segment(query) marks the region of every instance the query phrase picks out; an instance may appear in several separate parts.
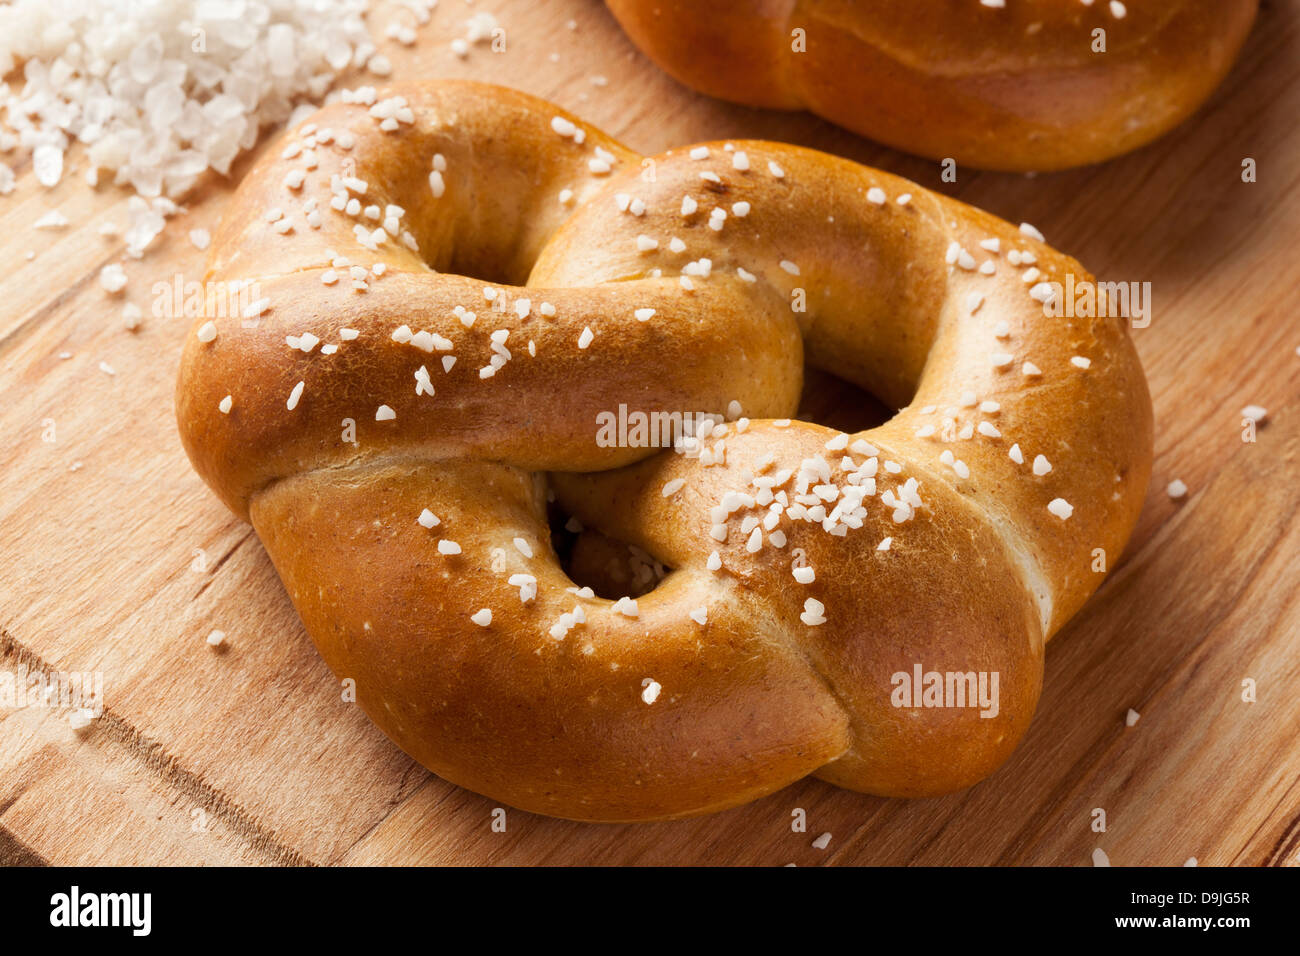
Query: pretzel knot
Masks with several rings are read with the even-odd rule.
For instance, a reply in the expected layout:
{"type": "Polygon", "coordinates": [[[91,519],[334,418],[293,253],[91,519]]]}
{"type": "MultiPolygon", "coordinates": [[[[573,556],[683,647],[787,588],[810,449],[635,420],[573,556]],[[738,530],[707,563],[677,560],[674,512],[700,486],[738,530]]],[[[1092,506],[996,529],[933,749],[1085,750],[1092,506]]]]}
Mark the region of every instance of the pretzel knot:
{"type": "Polygon", "coordinates": [[[796,146],[740,141],[675,149],[647,160],[551,105],[501,88],[447,82],[349,94],[289,133],[246,177],[212,246],[208,279],[256,287],[259,299],[235,316],[198,318],[186,345],[176,398],[182,438],[198,472],[232,510],[252,521],[322,657],[391,739],[439,776],[519,807],[577,819],[639,821],[732,807],[812,773],[841,786],[884,795],[936,795],[980,780],[1008,756],[1028,724],[1041,687],[1044,642],[1078,609],[1118,557],[1139,510],[1150,469],[1151,413],[1144,378],[1121,318],[1047,314],[1067,283],[1092,280],[1076,263],[1007,223],[878,171],[796,146]],[[883,426],[852,435],[792,418],[798,406],[805,362],[863,386],[900,411],[883,426]],[[582,526],[572,561],[590,566],[630,544],[644,567],[668,569],[654,587],[598,596],[569,580],[556,553],[546,511],[551,497],[582,526]],[[663,421],[675,414],[713,414],[678,450],[610,440],[609,420],[663,421]]]}

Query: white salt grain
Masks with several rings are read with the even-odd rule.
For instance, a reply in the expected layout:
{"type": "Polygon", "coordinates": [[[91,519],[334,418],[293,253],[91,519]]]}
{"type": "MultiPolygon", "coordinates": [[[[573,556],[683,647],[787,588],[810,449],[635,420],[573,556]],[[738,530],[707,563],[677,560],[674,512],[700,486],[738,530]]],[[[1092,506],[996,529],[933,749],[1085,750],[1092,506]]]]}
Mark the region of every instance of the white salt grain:
{"type": "Polygon", "coordinates": [[[648,705],[654,703],[658,698],[662,689],[661,685],[656,681],[647,678],[644,683],[644,688],[641,695],[642,701],[648,705]]]}
{"type": "Polygon", "coordinates": [[[69,221],[66,216],[57,210],[52,210],[33,222],[33,228],[40,229],[56,229],[66,227],[69,221]]]}
{"type": "Polygon", "coordinates": [[[118,293],[127,285],[127,278],[121,265],[113,263],[105,266],[100,270],[99,279],[101,287],[110,294],[118,293]]]}
{"type": "Polygon", "coordinates": [[[1048,504],[1047,509],[1050,513],[1063,520],[1070,518],[1073,512],[1073,506],[1061,498],[1055,498],[1048,504]]]}
{"type": "MultiPolygon", "coordinates": [[[[55,186],[61,178],[63,170],[63,150],[53,145],[40,145],[33,151],[33,168],[38,181],[47,188],[55,186]]],[[[11,107],[10,116],[14,115],[15,111],[11,107]]]]}

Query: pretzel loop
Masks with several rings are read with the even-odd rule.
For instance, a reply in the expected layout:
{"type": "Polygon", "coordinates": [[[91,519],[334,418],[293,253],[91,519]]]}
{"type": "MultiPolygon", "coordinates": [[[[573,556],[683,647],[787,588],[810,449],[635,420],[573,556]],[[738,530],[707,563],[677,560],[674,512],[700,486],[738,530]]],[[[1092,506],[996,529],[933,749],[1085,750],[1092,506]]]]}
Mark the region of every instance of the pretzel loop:
{"type": "Polygon", "coordinates": [[[708,143],[642,158],[549,104],[491,86],[440,82],[326,107],[250,171],[210,252],[210,279],[255,281],[267,300],[249,316],[195,321],[176,392],[182,438],[198,472],[234,511],[252,521],[318,649],[337,675],[356,680],[358,702],[392,739],[438,775],[523,808],[587,820],[664,818],[731,807],[812,773],[853,789],[898,796],[942,793],[981,779],[1007,757],[1027,727],[1041,686],[1044,645],[1100,582],[1087,563],[1096,548],[1117,556],[1135,520],[1150,469],[1150,409],[1143,376],[1121,320],[1088,315],[1047,319],[1042,306],[1050,280],[1089,275],[1026,231],[883,173],[797,147],[757,142],[708,143]],[[901,411],[881,427],[852,435],[795,420],[805,359],[876,393],[901,411]],[[572,565],[598,568],[627,544],[667,572],[653,589],[597,597],[574,586],[554,549],[547,513],[551,495],[582,524],[572,565]],[[604,415],[717,413],[690,455],[600,436],[604,415]],[[913,669],[975,680],[980,699],[930,708],[895,693],[913,669]]]}

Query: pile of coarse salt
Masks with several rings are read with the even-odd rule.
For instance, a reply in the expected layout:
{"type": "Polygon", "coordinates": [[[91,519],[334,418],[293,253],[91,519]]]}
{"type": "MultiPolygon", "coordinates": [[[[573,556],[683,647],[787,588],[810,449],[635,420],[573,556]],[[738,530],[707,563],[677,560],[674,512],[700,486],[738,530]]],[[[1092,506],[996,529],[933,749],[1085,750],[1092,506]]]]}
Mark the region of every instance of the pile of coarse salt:
{"type": "MultiPolygon", "coordinates": [[[[344,69],[372,65],[375,73],[387,71],[387,59],[378,54],[363,21],[369,0],[75,0],[20,0],[0,7],[0,76],[9,80],[0,84],[0,196],[13,189],[12,154],[30,155],[37,180],[51,188],[63,176],[64,154],[74,140],[85,144],[90,165],[85,178],[94,186],[103,170],[136,192],[126,237],[129,254],[139,256],[163,228],[165,218],[178,210],[168,197],[181,197],[209,167],[226,175],[237,156],[254,145],[263,126],[296,120],[295,110],[310,111],[344,69]]],[[[417,3],[427,20],[428,1],[417,3]]]]}

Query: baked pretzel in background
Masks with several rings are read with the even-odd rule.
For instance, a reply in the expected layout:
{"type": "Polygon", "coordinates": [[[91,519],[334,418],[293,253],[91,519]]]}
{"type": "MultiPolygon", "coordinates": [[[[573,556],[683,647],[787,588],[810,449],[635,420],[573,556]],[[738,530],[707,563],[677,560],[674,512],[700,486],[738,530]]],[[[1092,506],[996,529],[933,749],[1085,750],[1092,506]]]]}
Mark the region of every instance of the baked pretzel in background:
{"type": "Polygon", "coordinates": [[[272,145],[242,183],[210,248],[208,279],[256,285],[259,298],[234,317],[197,321],[186,342],[175,400],[182,439],[197,471],[234,513],[252,522],[323,658],[339,677],[355,679],[358,703],[397,744],[439,776],[523,809],[581,820],[649,820],[715,811],[765,795],[809,774],[875,795],[924,796],[966,787],[994,771],[1025,733],[1041,688],[1044,646],[1098,586],[1096,549],[1117,560],[1138,515],[1151,467],[1152,416],[1145,380],[1123,319],[1044,315],[1063,282],[1091,277],[1036,234],[877,170],[808,149],[757,140],[696,144],[646,159],[551,104],[507,89],[465,82],[439,82],[350,92],[272,145]],[[574,584],[559,560],[546,510],[552,495],[596,552],[611,538],[635,546],[667,572],[649,593],[597,595],[574,584]],[[850,435],[793,417],[807,363],[854,382],[901,410],[883,426],[850,435]],[[934,672],[998,674],[995,708],[896,706],[896,674],[934,672]],[[601,420],[621,406],[644,413],[712,412],[677,451],[600,441],[601,420]]]}
{"type": "Polygon", "coordinates": [[[1258,0],[762,0],[606,0],[607,5],[637,47],[675,79],[703,93],[738,103],[785,110],[805,109],[862,135],[907,152],[988,170],[1049,171],[1104,161],[1147,144],[1189,117],[1224,79],[1250,31],[1258,0]]]}

